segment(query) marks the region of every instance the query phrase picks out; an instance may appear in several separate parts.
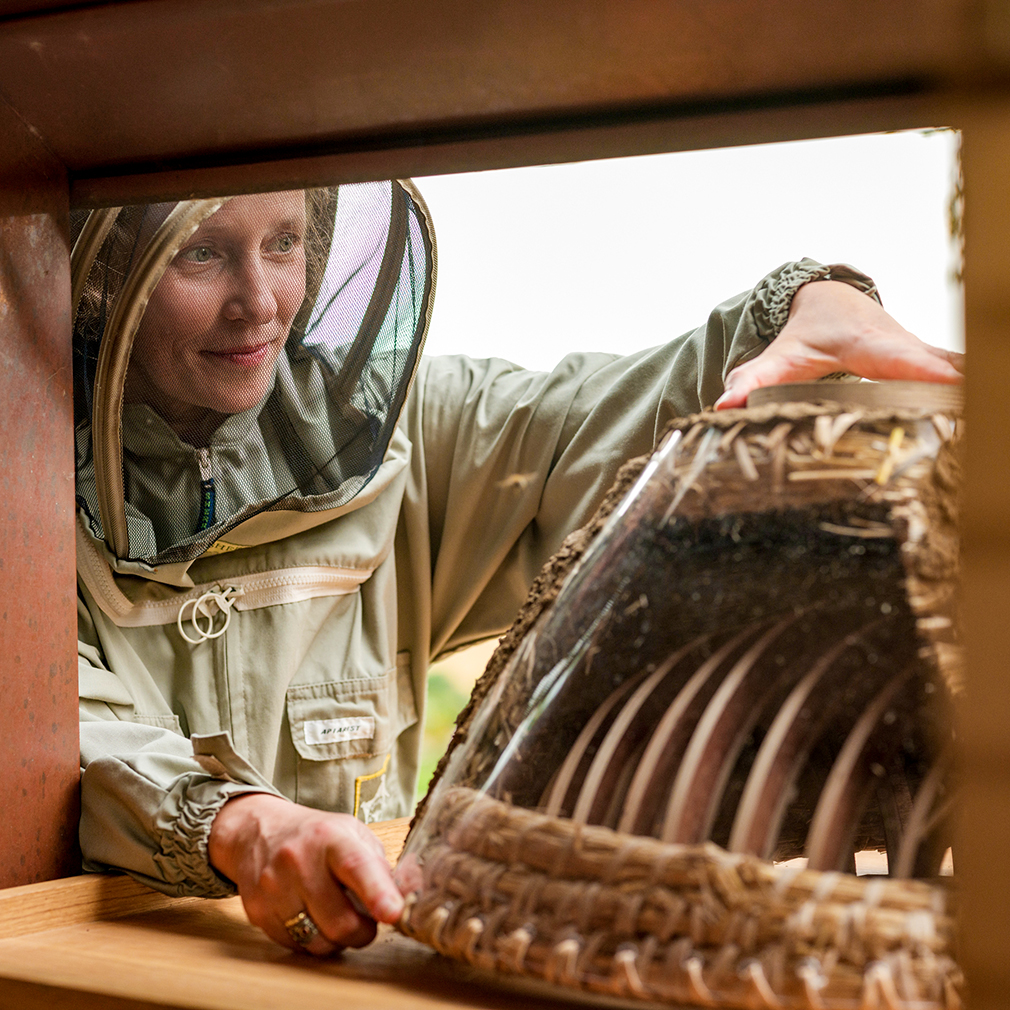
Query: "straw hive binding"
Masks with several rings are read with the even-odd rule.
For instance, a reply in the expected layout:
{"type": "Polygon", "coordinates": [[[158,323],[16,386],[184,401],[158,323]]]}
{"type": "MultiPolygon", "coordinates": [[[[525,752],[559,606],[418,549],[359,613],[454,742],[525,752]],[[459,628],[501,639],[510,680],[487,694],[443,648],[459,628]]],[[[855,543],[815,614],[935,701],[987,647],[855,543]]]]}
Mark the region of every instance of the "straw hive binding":
{"type": "Polygon", "coordinates": [[[948,411],[784,404],[689,418],[671,425],[665,455],[629,462],[595,518],[569,539],[544,570],[478,684],[414,823],[397,875],[413,890],[400,929],[445,953],[482,968],[636,1000],[747,1008],[958,1007],[962,982],[955,956],[951,878],[936,878],[951,821],[950,716],[961,689],[962,671],[955,618],[957,442],[961,432],[948,411]],[[594,645],[562,648],[551,624],[566,607],[585,626],[588,615],[608,610],[594,645]],[[852,847],[887,848],[891,877],[857,877],[850,872],[852,847]],[[648,549],[636,575],[606,582],[645,534],[648,549]],[[763,594],[776,604],[754,603],[734,629],[721,628],[747,598],[763,594]],[[664,577],[678,603],[661,621],[656,601],[664,577]],[[711,559],[735,550],[736,568],[713,569],[711,559]],[[677,564],[663,577],[652,572],[660,555],[677,564]],[[679,761],[669,773],[656,766],[671,749],[679,761]],[[804,853],[818,869],[779,862],[804,853]],[[793,585],[804,563],[820,572],[793,585]],[[649,503],[658,481],[667,499],[649,503]],[[670,775],[669,797],[655,785],[670,775]],[[660,717],[673,710],[673,731],[660,717]]]}

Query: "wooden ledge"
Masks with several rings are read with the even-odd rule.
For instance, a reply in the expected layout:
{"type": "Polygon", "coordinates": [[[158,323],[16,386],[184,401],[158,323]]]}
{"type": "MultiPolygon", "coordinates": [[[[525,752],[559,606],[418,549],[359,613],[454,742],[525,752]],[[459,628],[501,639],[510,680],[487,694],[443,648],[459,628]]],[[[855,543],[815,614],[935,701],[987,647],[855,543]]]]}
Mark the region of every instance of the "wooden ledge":
{"type": "MultiPolygon", "coordinates": [[[[6,939],[79,924],[109,920],[169,907],[178,908],[185,902],[200,902],[200,898],[174,898],[153,890],[127,876],[100,874],[85,875],[0,890],[0,939],[6,939]]],[[[404,818],[369,826],[383,844],[390,863],[395,864],[403,845],[410,819],[404,818]]]]}
{"type": "MultiPolygon", "coordinates": [[[[29,1010],[249,1010],[515,1010],[549,1010],[581,1002],[612,1008],[628,1002],[572,992],[561,999],[538,980],[491,975],[449,959],[384,925],[373,944],[325,960],[277,946],[247,920],[239,897],[218,900],[166,897],[122,876],[91,875],[0,890],[0,1006],[29,1010]]],[[[403,846],[408,818],[371,826],[393,862],[403,846]]]]}

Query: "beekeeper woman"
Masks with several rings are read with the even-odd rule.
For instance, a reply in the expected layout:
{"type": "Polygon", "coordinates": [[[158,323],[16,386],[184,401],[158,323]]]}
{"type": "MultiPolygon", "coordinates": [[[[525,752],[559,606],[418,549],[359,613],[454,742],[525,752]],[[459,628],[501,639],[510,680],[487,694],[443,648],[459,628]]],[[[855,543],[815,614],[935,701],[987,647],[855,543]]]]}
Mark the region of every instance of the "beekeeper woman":
{"type": "Polygon", "coordinates": [[[76,219],[73,268],[82,779],[81,842],[87,869],[119,868],[166,892],[212,896],[240,892],[250,918],[279,943],[320,954],[370,940],[375,920],[395,921],[403,902],[366,822],[409,814],[415,785],[427,666],[433,657],[504,630],[541,565],[593,511],[624,458],[648,451],[667,420],[714,402],[737,404],[756,383],[848,371],[955,381],[957,372],[882,313],[868,279],[852,270],[804,261],[785,265],[714,311],[706,325],[661,347],[623,357],[572,354],[550,374],[526,372],[506,362],[420,357],[432,305],[436,250],[425,206],[410,183],[384,183],[100,211],[76,219]]]}

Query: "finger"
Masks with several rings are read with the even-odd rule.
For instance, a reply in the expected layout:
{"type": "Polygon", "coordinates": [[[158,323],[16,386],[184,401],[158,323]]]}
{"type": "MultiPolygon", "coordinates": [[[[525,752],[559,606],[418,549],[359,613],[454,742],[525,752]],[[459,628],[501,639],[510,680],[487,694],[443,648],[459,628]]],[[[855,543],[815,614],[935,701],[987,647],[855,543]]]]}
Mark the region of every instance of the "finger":
{"type": "Polygon", "coordinates": [[[293,950],[303,950],[318,956],[327,956],[339,948],[321,934],[305,945],[296,941],[289,931],[286,924],[298,915],[299,911],[305,910],[304,906],[291,906],[290,899],[281,905],[258,894],[250,897],[243,896],[243,904],[249,921],[263,930],[275,943],[293,950]]]}
{"type": "Polygon", "coordinates": [[[361,920],[352,912],[347,921],[341,921],[340,911],[347,913],[343,893],[320,861],[317,873],[308,875],[295,873],[295,855],[283,850],[276,864],[267,868],[260,879],[260,887],[242,890],[243,905],[250,922],[259,927],[276,943],[293,950],[302,950],[317,956],[326,956],[346,945],[339,941],[344,933],[356,938],[361,928],[361,920]],[[320,911],[329,905],[315,898],[311,881],[321,879],[328,883],[335,898],[336,913],[331,924],[320,911]],[[306,912],[319,931],[317,935],[301,943],[297,937],[296,920],[300,912],[306,912]]]}
{"type": "Polygon", "coordinates": [[[946,360],[956,369],[959,374],[963,376],[965,372],[965,356],[963,353],[936,347],[930,346],[930,352],[938,355],[946,360]]]}
{"type": "Polygon", "coordinates": [[[846,356],[838,358],[803,351],[802,342],[782,340],[773,344],[759,356],[733,370],[727,377],[725,391],[715,404],[716,409],[746,406],[747,397],[754,390],[765,386],[818,379],[831,372],[843,370],[872,380],[908,380],[951,384],[961,382],[964,356],[925,344],[906,333],[902,338],[887,337],[868,341],[853,341],[846,356]]]}
{"type": "Polygon", "coordinates": [[[325,931],[327,938],[341,947],[362,947],[368,945],[376,937],[377,925],[373,918],[361,914],[343,897],[343,904],[338,912],[331,910],[320,915],[327,916],[325,931]]]}
{"type": "MultiPolygon", "coordinates": [[[[362,824],[336,839],[328,851],[328,862],[331,871],[338,880],[361,899],[366,909],[376,920],[389,923],[397,921],[403,909],[403,898],[393,880],[391,869],[383,853],[377,852],[371,841],[375,836],[362,824]]],[[[351,824],[361,824],[356,821],[351,824]]]]}
{"type": "Polygon", "coordinates": [[[315,935],[306,940],[295,939],[289,928],[289,923],[294,923],[298,917],[298,912],[293,912],[291,916],[279,921],[285,938],[283,944],[295,950],[299,950],[317,957],[328,956],[341,949],[341,944],[332,941],[325,933],[319,921],[318,913],[314,913],[307,906],[301,910],[307,914],[315,925],[316,929],[315,935]]]}
{"type": "Polygon", "coordinates": [[[747,397],[753,390],[765,386],[819,376],[810,374],[810,367],[806,368],[782,354],[776,352],[773,346],[757,357],[734,369],[727,377],[724,392],[716,402],[715,409],[724,409],[746,406],[747,397]]]}
{"type": "Polygon", "coordinates": [[[383,860],[386,860],[386,851],[384,845],[372,830],[368,829],[364,836],[378,856],[381,856],[383,860]]]}
{"type": "Polygon", "coordinates": [[[356,908],[342,885],[326,869],[319,879],[311,882],[316,885],[305,893],[305,904],[324,937],[331,943],[341,947],[362,947],[375,938],[376,924],[372,917],[356,908]]]}
{"type": "Polygon", "coordinates": [[[878,345],[872,353],[858,353],[845,362],[848,370],[873,380],[910,380],[951,384],[961,382],[963,377],[954,362],[958,361],[963,365],[963,357],[919,342],[887,341],[878,345]]]}

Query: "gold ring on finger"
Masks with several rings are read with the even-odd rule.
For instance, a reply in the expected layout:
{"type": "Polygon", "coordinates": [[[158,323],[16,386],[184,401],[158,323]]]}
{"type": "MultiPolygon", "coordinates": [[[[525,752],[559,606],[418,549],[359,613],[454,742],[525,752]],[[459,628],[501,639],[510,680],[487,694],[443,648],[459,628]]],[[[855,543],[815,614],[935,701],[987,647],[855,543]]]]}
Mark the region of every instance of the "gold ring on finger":
{"type": "Polygon", "coordinates": [[[308,913],[303,910],[284,922],[284,927],[291,939],[303,948],[311,944],[314,939],[320,935],[319,927],[308,913]]]}

